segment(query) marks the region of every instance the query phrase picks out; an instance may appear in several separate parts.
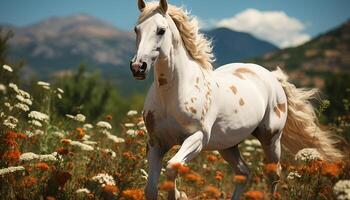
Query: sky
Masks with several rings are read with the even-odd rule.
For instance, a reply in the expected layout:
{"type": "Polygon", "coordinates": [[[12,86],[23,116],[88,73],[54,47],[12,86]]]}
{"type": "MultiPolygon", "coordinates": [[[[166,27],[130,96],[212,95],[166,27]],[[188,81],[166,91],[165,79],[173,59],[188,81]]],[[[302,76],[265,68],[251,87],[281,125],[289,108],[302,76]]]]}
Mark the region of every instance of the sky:
{"type": "MultiPolygon", "coordinates": [[[[280,47],[296,46],[324,32],[341,24],[350,19],[350,0],[215,0],[171,0],[168,2],[179,6],[183,6],[199,19],[200,24],[203,29],[208,29],[218,27],[226,27],[231,29],[250,33],[257,37],[271,42],[280,47]]],[[[137,8],[136,0],[31,0],[0,0],[0,24],[9,24],[17,26],[26,26],[35,23],[52,16],[68,16],[73,14],[82,13],[88,14],[94,16],[110,23],[116,27],[121,29],[130,31],[132,30],[139,12],[137,8]]]]}

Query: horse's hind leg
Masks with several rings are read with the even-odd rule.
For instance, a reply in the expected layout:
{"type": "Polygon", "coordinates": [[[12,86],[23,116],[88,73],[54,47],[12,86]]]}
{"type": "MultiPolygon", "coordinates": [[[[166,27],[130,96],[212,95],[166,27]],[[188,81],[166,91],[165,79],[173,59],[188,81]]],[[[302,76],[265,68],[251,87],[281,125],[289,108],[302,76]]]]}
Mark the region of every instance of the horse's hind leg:
{"type": "Polygon", "coordinates": [[[266,130],[262,131],[260,130],[256,130],[253,134],[260,142],[261,144],[266,157],[265,162],[266,166],[266,170],[269,181],[270,188],[270,192],[273,194],[276,192],[277,186],[280,177],[281,165],[280,167],[281,145],[281,140],[282,130],[278,130],[272,131],[266,130]]]}
{"type": "Polygon", "coordinates": [[[235,190],[231,199],[234,200],[239,200],[241,195],[243,194],[246,184],[249,182],[250,178],[250,170],[247,165],[244,161],[242,157],[238,148],[238,145],[235,146],[231,148],[219,151],[222,156],[227,162],[233,166],[234,171],[236,175],[242,175],[246,177],[246,180],[241,182],[236,185],[235,190]]]}

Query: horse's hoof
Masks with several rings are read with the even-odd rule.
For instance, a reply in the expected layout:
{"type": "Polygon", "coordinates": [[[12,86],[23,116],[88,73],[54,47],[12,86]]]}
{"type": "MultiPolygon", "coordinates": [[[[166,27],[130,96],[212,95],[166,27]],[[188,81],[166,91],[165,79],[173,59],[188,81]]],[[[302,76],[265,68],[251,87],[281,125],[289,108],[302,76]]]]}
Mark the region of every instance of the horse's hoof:
{"type": "Polygon", "coordinates": [[[180,192],[180,198],[179,196],[178,200],[188,200],[188,198],[185,192],[181,191],[180,192]]]}

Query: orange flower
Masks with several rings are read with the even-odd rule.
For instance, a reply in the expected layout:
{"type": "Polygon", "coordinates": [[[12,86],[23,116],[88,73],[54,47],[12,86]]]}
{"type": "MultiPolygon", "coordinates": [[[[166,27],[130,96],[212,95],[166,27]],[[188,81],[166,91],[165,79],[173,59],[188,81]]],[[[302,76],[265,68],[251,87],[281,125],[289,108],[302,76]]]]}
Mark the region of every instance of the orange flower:
{"type": "Polygon", "coordinates": [[[3,156],[4,159],[9,160],[18,160],[20,156],[21,153],[17,150],[11,150],[6,152],[5,152],[3,156]]]}
{"type": "Polygon", "coordinates": [[[17,138],[17,133],[13,131],[8,131],[6,134],[5,138],[9,140],[13,140],[17,138]]]}
{"type": "Polygon", "coordinates": [[[202,179],[198,174],[192,173],[190,173],[186,175],[185,178],[186,179],[189,181],[194,182],[195,182],[199,183],[202,179]]]}
{"type": "Polygon", "coordinates": [[[133,160],[136,160],[137,159],[135,155],[131,152],[127,151],[128,152],[123,152],[122,154],[125,158],[133,160]]]}
{"type": "Polygon", "coordinates": [[[6,139],[5,142],[7,145],[7,146],[16,148],[17,146],[18,148],[18,143],[14,140],[6,139]]]}
{"type": "Polygon", "coordinates": [[[56,200],[55,197],[49,196],[48,196],[44,199],[49,200],[56,200]]]}
{"type": "Polygon", "coordinates": [[[273,174],[277,172],[278,166],[276,163],[270,163],[265,166],[265,170],[267,174],[273,174]]]}
{"type": "Polygon", "coordinates": [[[22,133],[17,133],[17,138],[22,139],[26,139],[27,137],[28,136],[22,133]]]}
{"type": "Polygon", "coordinates": [[[247,199],[254,200],[260,200],[264,199],[264,193],[260,191],[248,191],[250,192],[246,192],[244,195],[247,199]]]}
{"type": "Polygon", "coordinates": [[[26,176],[22,178],[19,182],[19,186],[22,187],[28,188],[33,186],[37,184],[37,179],[34,177],[30,176],[26,176]]]}
{"type": "Polygon", "coordinates": [[[49,165],[48,164],[44,162],[41,162],[36,164],[36,168],[41,170],[44,171],[48,170],[49,169],[49,165]]]}
{"type": "Polygon", "coordinates": [[[213,186],[207,186],[204,191],[207,196],[216,198],[220,196],[221,193],[220,193],[219,189],[213,186]]]}
{"type": "Polygon", "coordinates": [[[53,177],[53,178],[57,185],[60,185],[58,186],[63,187],[67,181],[71,179],[72,175],[69,172],[59,171],[57,172],[56,172],[54,176],[53,177]]]}
{"type": "Polygon", "coordinates": [[[113,119],[112,115],[108,115],[105,117],[107,121],[111,121],[113,119]]]}
{"type": "Polygon", "coordinates": [[[138,136],[144,136],[145,135],[145,131],[143,130],[137,130],[136,132],[138,136]]]}
{"type": "Polygon", "coordinates": [[[182,165],[178,170],[179,173],[182,174],[187,174],[190,170],[190,168],[186,166],[184,166],[182,165]]]}
{"type": "Polygon", "coordinates": [[[160,189],[163,190],[167,190],[165,191],[172,190],[175,188],[175,185],[173,181],[165,181],[161,184],[160,189]]]}
{"type": "Polygon", "coordinates": [[[140,189],[130,189],[123,191],[122,194],[123,197],[128,198],[134,200],[142,200],[144,195],[142,190],[140,189]]]}
{"type": "Polygon", "coordinates": [[[341,172],[341,168],[335,163],[324,163],[322,166],[322,175],[327,175],[335,177],[339,176],[339,175],[341,172]]]}
{"type": "Polygon", "coordinates": [[[112,195],[116,194],[119,190],[117,186],[111,185],[107,185],[103,187],[103,192],[108,195],[112,195]]]}
{"type": "Polygon", "coordinates": [[[243,175],[236,175],[233,177],[233,181],[237,183],[244,183],[247,179],[247,177],[243,175]]]}
{"type": "Polygon", "coordinates": [[[82,128],[76,128],[76,130],[78,134],[78,139],[82,139],[85,135],[86,134],[84,129],[82,128]]]}
{"type": "Polygon", "coordinates": [[[210,155],[208,156],[207,157],[208,161],[213,162],[217,161],[219,159],[214,155],[210,155]]]}
{"type": "Polygon", "coordinates": [[[66,155],[70,152],[68,150],[62,147],[61,147],[57,149],[56,148],[56,152],[61,155],[66,155]]]}
{"type": "Polygon", "coordinates": [[[175,170],[179,170],[182,166],[182,164],[180,163],[175,163],[171,165],[171,168],[175,170]]]}

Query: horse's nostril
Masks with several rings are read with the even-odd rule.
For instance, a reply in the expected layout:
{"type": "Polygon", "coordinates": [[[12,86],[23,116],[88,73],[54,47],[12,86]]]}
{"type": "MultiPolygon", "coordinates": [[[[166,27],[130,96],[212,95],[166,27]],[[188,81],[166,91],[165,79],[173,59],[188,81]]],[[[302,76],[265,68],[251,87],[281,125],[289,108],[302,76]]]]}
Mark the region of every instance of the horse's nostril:
{"type": "Polygon", "coordinates": [[[141,70],[146,70],[147,68],[147,63],[145,62],[143,62],[141,68],[141,70]]]}

